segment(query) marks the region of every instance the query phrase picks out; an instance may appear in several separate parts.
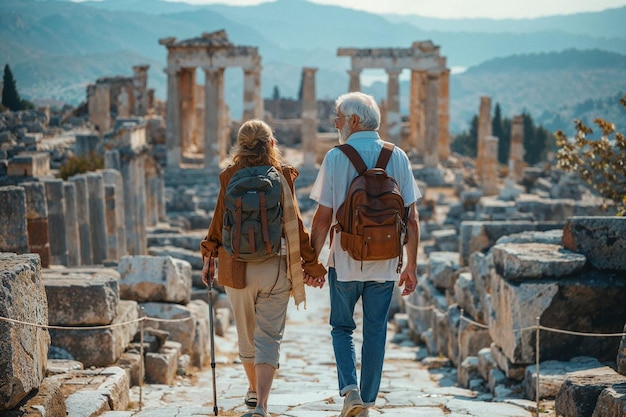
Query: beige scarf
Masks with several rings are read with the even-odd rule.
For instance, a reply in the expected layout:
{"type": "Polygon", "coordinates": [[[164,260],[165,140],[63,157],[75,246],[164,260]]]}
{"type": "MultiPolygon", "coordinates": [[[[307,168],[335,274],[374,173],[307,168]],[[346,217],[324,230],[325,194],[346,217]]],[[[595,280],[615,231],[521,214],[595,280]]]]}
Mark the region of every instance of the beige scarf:
{"type": "Polygon", "coordinates": [[[300,248],[299,226],[298,219],[298,206],[294,202],[294,198],[289,185],[285,177],[281,174],[282,191],[283,199],[283,229],[286,242],[287,262],[287,273],[292,285],[291,293],[294,299],[296,306],[303,302],[306,310],[306,297],[304,285],[300,248]]]}

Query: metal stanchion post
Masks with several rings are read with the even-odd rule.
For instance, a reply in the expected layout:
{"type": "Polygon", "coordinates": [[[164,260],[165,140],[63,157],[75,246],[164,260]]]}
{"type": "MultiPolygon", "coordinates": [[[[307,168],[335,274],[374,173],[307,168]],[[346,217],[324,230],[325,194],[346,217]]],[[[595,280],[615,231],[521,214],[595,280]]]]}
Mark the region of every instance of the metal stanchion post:
{"type": "Polygon", "coordinates": [[[539,322],[540,318],[536,316],[536,399],[537,417],[539,417],[540,409],[540,327],[539,322]]]}

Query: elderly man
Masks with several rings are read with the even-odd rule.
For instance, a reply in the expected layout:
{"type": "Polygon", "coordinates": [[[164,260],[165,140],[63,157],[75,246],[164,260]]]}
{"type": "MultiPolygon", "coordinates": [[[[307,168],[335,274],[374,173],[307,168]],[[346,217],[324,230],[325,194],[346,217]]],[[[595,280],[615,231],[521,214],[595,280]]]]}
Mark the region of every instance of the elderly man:
{"type": "MultiPolygon", "coordinates": [[[[398,147],[394,147],[385,171],[397,181],[407,211],[406,226],[405,265],[403,271],[398,271],[398,259],[372,260],[354,260],[340,243],[341,231],[336,232],[331,240],[330,255],[327,263],[331,310],[330,317],[331,332],[337,367],[339,392],[345,398],[341,417],[368,417],[368,408],[374,406],[380,385],[385,349],[388,311],[396,282],[403,288],[402,295],[409,295],[415,290],[419,233],[418,215],[415,204],[422,197],[412,173],[410,162],[405,152],[398,147]],[[355,329],[354,310],[358,299],[362,299],[363,315],[363,336],[360,381],[357,380],[357,363],[352,334],[355,329]]],[[[357,176],[357,171],[348,158],[341,150],[335,147],[326,154],[309,196],[318,203],[311,226],[311,242],[318,256],[334,223],[334,216],[346,198],[351,181],[357,176]]],[[[362,158],[368,168],[373,168],[385,143],[377,133],[380,122],[380,111],[374,97],[358,92],[341,95],[336,101],[336,127],[339,132],[339,142],[351,145],[362,158]]],[[[321,287],[325,281],[305,275],[308,285],[321,287]]]]}

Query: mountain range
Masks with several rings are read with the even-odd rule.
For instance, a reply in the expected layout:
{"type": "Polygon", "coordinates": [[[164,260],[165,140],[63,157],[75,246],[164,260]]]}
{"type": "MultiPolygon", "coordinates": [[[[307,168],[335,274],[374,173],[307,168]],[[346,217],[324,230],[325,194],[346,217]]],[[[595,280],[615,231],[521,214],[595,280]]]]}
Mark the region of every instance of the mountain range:
{"type": "MultiPolygon", "coordinates": [[[[453,133],[466,129],[471,118],[478,110],[480,96],[489,94],[507,118],[525,110],[550,129],[571,129],[573,118],[624,117],[614,100],[626,91],[626,33],[621,22],[626,21],[626,7],[597,12],[529,19],[437,19],[411,15],[379,15],[337,6],[320,5],[303,0],[279,0],[254,6],[209,5],[201,6],[158,0],[107,0],[76,3],[70,1],[4,0],[0,3],[0,64],[10,64],[22,96],[31,100],[50,99],[75,105],[85,100],[85,87],[102,76],[132,75],[132,65],[149,64],[149,84],[158,98],[165,99],[166,48],[158,43],[158,39],[172,36],[181,39],[197,37],[202,33],[225,29],[232,44],[258,47],[262,60],[262,94],[271,98],[276,87],[282,97],[296,98],[303,67],[317,67],[316,83],[318,99],[332,99],[347,90],[349,59],[335,55],[340,47],[388,47],[409,48],[414,41],[433,40],[452,69],[451,83],[450,126],[453,133]]],[[[229,68],[226,72],[226,98],[234,118],[241,117],[243,92],[241,71],[229,68]]],[[[386,97],[385,73],[369,69],[362,74],[363,90],[380,98],[386,97]]],[[[409,92],[408,75],[406,70],[401,77],[401,107],[406,113],[409,92]]]]}

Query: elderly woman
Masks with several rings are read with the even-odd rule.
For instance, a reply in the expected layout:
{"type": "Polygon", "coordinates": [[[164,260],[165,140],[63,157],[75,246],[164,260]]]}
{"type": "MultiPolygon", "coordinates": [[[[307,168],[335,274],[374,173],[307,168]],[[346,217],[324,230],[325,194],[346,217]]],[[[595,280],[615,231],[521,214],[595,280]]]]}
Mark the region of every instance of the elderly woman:
{"type": "Polygon", "coordinates": [[[315,282],[315,286],[323,285],[326,269],[318,260],[315,251],[311,245],[309,233],[303,224],[294,191],[294,182],[299,174],[295,167],[282,164],[280,152],[271,129],[264,121],[251,120],[244,123],[239,130],[236,144],[232,151],[232,163],[219,174],[220,190],[213,217],[206,236],[200,244],[204,262],[202,273],[204,283],[212,286],[215,269],[214,259],[218,259],[218,283],[223,285],[232,308],[238,335],[239,355],[250,385],[245,397],[246,406],[254,410],[252,417],[268,417],[267,404],[275,372],[279,365],[279,350],[285,326],[287,305],[291,294],[297,306],[305,300],[304,282],[315,282]],[[222,235],[225,207],[225,194],[230,180],[237,171],[252,166],[274,166],[280,174],[282,186],[283,232],[281,250],[274,256],[257,261],[241,262],[224,250],[222,235]]]}

